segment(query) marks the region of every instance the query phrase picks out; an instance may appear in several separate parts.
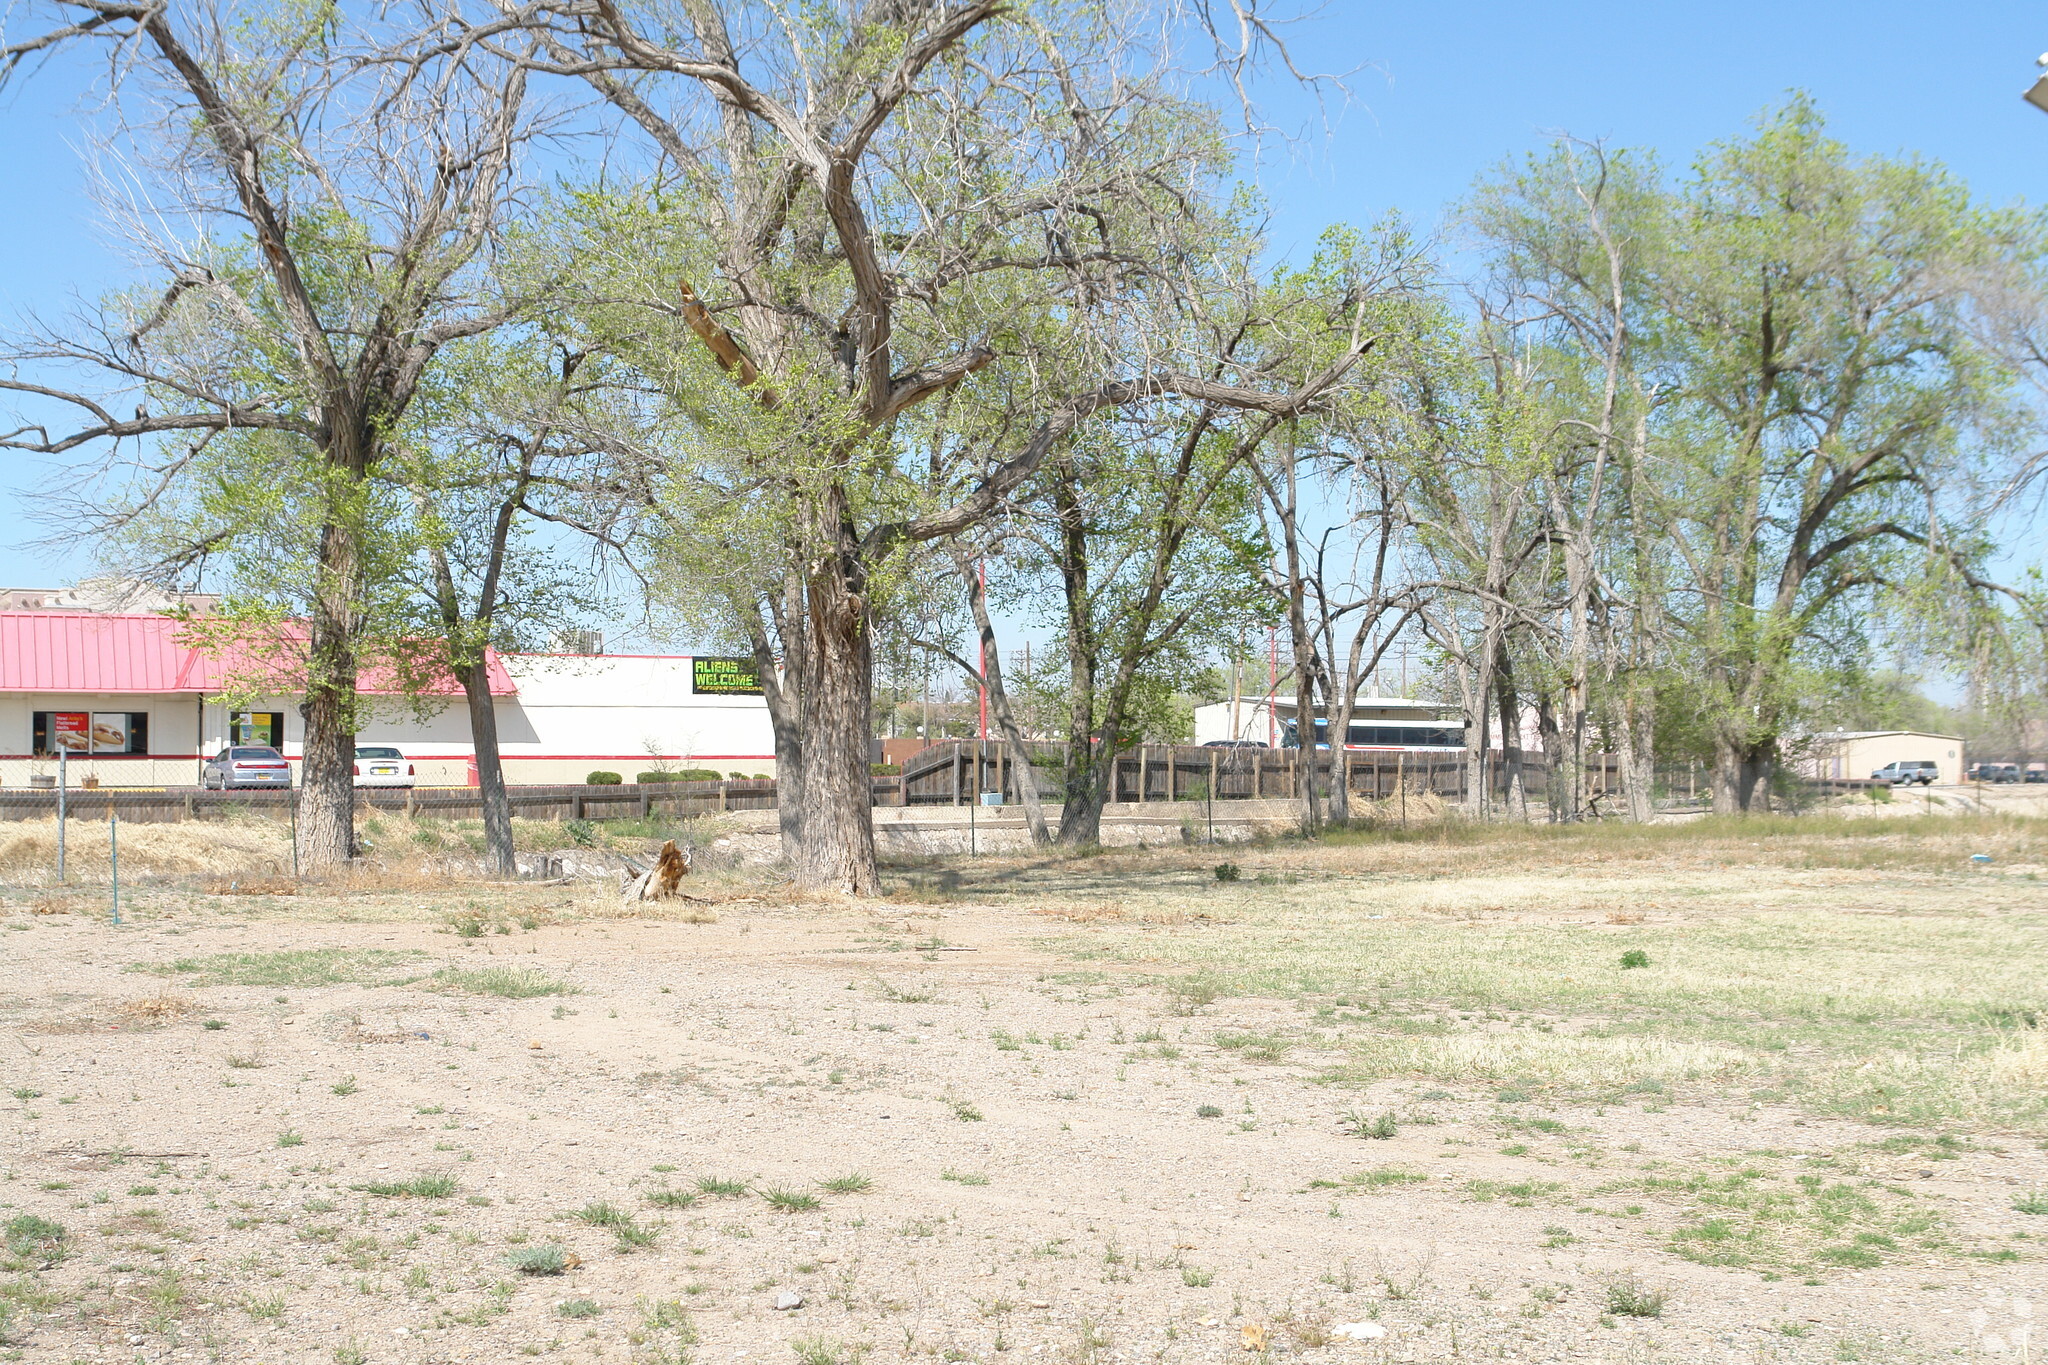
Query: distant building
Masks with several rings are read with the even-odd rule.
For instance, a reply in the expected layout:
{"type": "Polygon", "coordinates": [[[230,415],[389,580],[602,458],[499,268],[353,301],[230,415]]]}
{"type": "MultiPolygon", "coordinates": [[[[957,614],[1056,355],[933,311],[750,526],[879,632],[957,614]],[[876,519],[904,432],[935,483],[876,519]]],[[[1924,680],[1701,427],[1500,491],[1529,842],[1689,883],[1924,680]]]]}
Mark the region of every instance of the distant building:
{"type": "MultiPolygon", "coordinates": [[[[1465,732],[1455,708],[1408,698],[1361,697],[1353,711],[1347,749],[1458,749],[1464,746],[1465,732]]],[[[1297,748],[1297,702],[1291,697],[1246,697],[1194,708],[1194,740],[1198,744],[1226,741],[1297,748]]],[[[1328,743],[1326,711],[1318,707],[1312,717],[1319,743],[1328,743]]]]}
{"type": "Polygon", "coordinates": [[[1873,772],[1895,762],[1930,761],[1937,763],[1942,784],[1957,784],[1963,780],[1965,743],[1960,736],[1901,730],[1877,731],[1836,731],[1813,735],[1806,745],[1806,756],[1796,763],[1802,774],[1819,779],[1868,779],[1873,772]]]}

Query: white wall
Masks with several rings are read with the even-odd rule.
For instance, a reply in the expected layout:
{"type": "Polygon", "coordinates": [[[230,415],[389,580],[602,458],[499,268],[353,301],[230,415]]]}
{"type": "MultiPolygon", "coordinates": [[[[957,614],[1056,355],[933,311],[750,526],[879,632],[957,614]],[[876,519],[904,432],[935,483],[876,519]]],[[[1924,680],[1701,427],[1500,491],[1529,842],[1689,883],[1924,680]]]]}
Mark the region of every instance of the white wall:
{"type": "MultiPolygon", "coordinates": [[[[749,774],[774,774],[772,731],[763,697],[697,696],[691,689],[691,659],[683,657],[627,656],[509,656],[503,660],[519,694],[494,698],[508,780],[518,783],[581,782],[591,770],[617,771],[629,781],[642,769],[698,767],[749,774]]],[[[0,694],[0,785],[25,787],[32,772],[55,772],[55,761],[31,759],[32,712],[44,710],[148,712],[151,756],[90,758],[72,762],[73,781],[94,774],[107,786],[187,785],[196,782],[199,761],[227,744],[230,708],[209,701],[202,717],[196,695],[0,694]]],[[[413,761],[419,785],[465,785],[472,748],[466,706],[459,695],[416,708],[391,698],[374,702],[357,743],[397,745],[413,761]]],[[[303,723],[296,698],[270,698],[237,709],[284,713],[284,753],[295,760],[303,754],[303,723]]]]}
{"type": "Polygon", "coordinates": [[[73,756],[68,773],[74,785],[91,776],[108,786],[153,786],[194,783],[200,757],[194,734],[198,728],[199,701],[196,694],[144,694],[0,693],[0,786],[27,787],[32,774],[56,774],[56,759],[37,759],[32,756],[33,712],[62,711],[145,713],[149,716],[149,755],[73,756]]]}
{"type": "Polygon", "coordinates": [[[1246,698],[1234,706],[1228,701],[1197,706],[1194,710],[1194,742],[1199,745],[1217,741],[1233,739],[1261,744],[1278,743],[1274,736],[1280,732],[1269,724],[1271,708],[1261,700],[1246,698]],[[1237,718],[1234,734],[1232,723],[1233,709],[1237,718]]]}

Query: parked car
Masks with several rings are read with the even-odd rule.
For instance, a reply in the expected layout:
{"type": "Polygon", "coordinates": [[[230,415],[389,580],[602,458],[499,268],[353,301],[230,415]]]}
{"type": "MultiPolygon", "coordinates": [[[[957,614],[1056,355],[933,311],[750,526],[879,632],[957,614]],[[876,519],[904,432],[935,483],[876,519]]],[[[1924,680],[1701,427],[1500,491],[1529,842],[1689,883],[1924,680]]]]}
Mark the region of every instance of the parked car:
{"type": "Polygon", "coordinates": [[[1980,781],[1995,783],[2019,783],[2022,779],[2021,770],[2017,764],[2009,763],[1989,763],[1981,765],[1980,781]]]}
{"type": "Polygon", "coordinates": [[[202,767],[201,788],[228,790],[240,788],[290,788],[293,784],[290,765],[277,749],[266,746],[234,746],[222,750],[202,767]]]}
{"type": "Polygon", "coordinates": [[[1207,741],[1202,747],[1253,749],[1267,749],[1271,746],[1263,742],[1251,740],[1233,740],[1226,739],[1207,741]]]}
{"type": "Polygon", "coordinates": [[[2037,783],[2048,783],[2048,767],[2036,764],[2031,764],[2026,769],[2023,776],[2023,781],[2030,784],[2037,783]]]}
{"type": "Polygon", "coordinates": [[[405,758],[400,749],[393,746],[359,744],[356,748],[353,770],[353,784],[357,789],[370,788],[383,789],[387,788],[410,789],[415,786],[415,765],[405,758]]]}
{"type": "Polygon", "coordinates": [[[1872,780],[1889,783],[1894,786],[1916,783],[1923,786],[1931,785],[1938,779],[1939,771],[1936,762],[1923,760],[1896,761],[1871,773],[1872,780]]]}

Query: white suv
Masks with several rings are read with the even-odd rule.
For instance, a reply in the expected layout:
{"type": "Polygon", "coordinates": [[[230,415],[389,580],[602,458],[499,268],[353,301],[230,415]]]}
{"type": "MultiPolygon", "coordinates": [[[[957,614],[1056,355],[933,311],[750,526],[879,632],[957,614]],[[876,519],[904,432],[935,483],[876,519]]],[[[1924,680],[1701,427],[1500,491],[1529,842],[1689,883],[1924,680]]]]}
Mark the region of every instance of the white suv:
{"type": "Polygon", "coordinates": [[[1915,783],[1925,786],[1933,784],[1938,778],[1939,772],[1938,766],[1934,761],[1919,760],[1915,761],[1897,761],[1875,771],[1871,775],[1872,780],[1889,783],[1894,786],[1915,783]]]}

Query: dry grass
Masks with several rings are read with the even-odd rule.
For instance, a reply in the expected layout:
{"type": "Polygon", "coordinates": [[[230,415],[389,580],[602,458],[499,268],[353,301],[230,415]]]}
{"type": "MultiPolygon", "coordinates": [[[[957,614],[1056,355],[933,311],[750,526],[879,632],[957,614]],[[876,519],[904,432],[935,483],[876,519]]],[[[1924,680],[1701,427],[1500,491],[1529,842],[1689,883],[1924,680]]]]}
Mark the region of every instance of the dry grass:
{"type": "Polygon", "coordinates": [[[241,895],[295,895],[299,889],[298,883],[288,878],[247,877],[249,878],[215,879],[202,885],[201,889],[207,894],[218,896],[241,895]]]}
{"type": "Polygon", "coordinates": [[[197,1007],[189,998],[167,991],[158,992],[121,1002],[114,1008],[116,1016],[136,1028],[157,1027],[183,1019],[197,1012],[197,1007]]]}
{"type": "MultiPolygon", "coordinates": [[[[281,822],[247,819],[174,823],[124,823],[119,828],[119,855],[123,879],[251,876],[275,878],[288,874],[292,865],[288,826],[281,822]]],[[[0,878],[20,886],[50,886],[56,883],[57,828],[55,820],[0,822],[0,878]]],[[[108,881],[110,871],[108,830],[104,822],[71,821],[66,840],[67,875],[86,883],[108,881]]]]}

